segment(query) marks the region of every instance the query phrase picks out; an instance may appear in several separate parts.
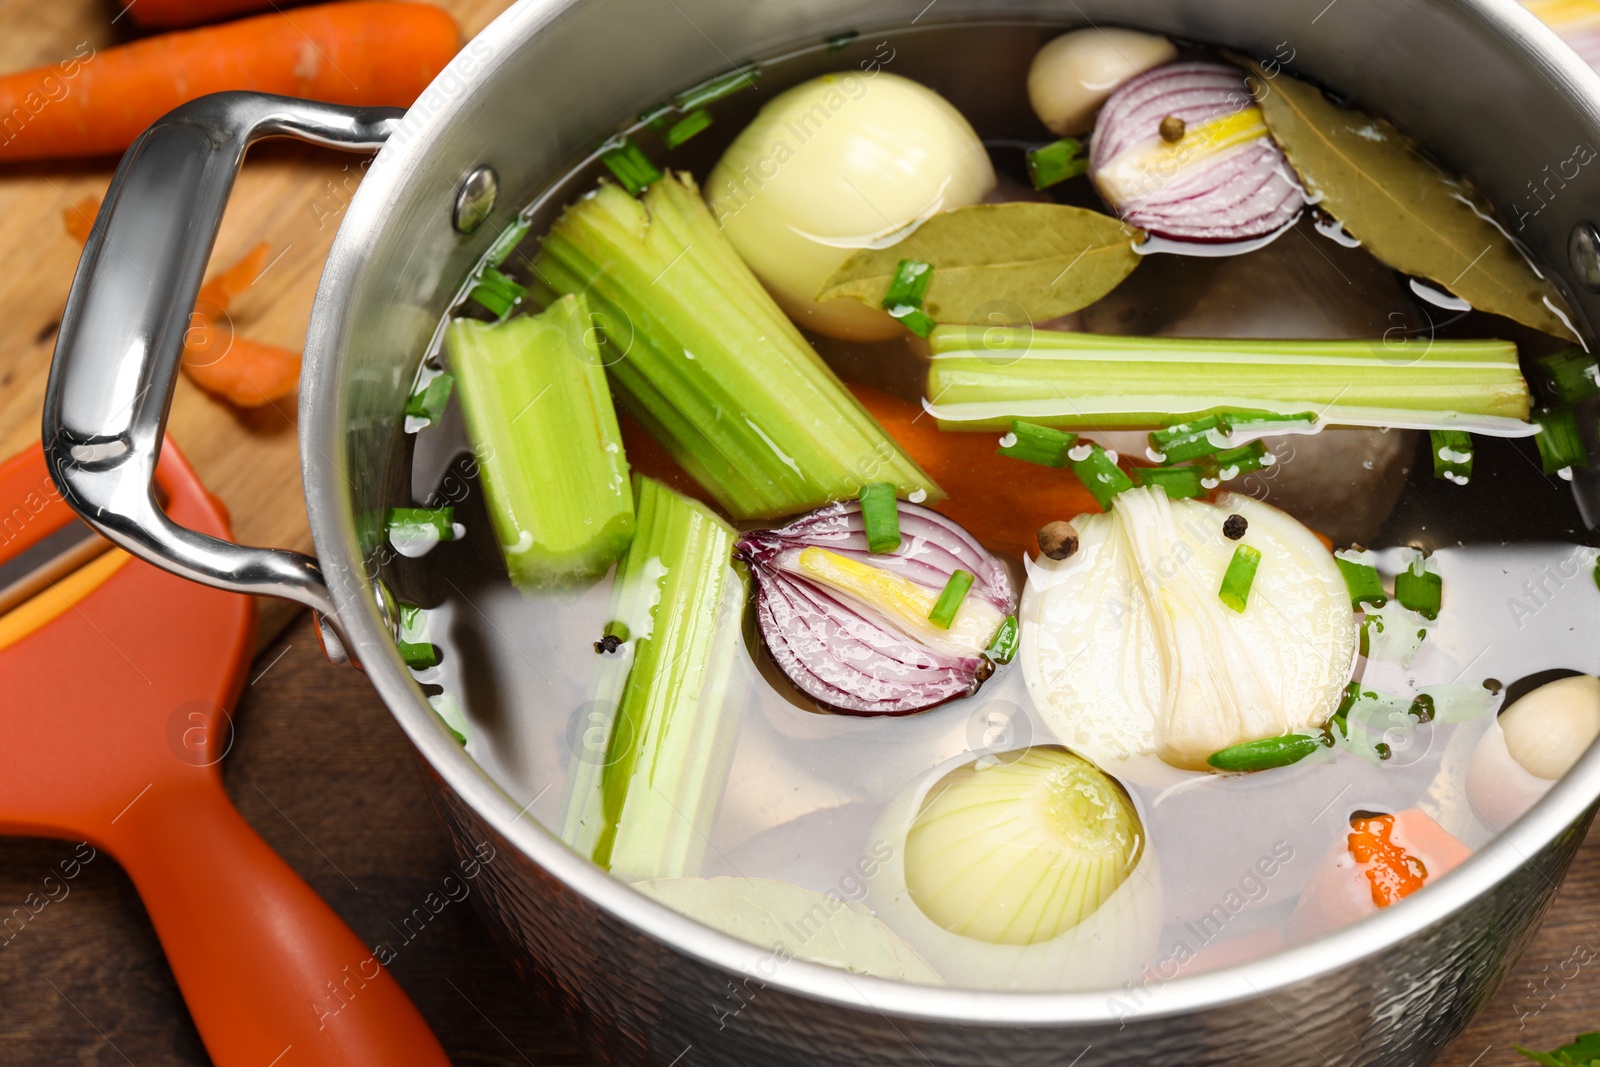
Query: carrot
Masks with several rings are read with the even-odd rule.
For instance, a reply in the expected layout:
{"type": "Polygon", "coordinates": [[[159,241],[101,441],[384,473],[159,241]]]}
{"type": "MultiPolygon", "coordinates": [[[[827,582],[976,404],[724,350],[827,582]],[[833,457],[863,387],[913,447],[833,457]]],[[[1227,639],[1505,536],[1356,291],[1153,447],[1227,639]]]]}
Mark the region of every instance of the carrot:
{"type": "Polygon", "coordinates": [[[101,206],[101,198],[90,194],[62,211],[62,215],[65,228],[68,234],[81,244],[86,243],[89,237],[101,206]]]}
{"type": "Polygon", "coordinates": [[[990,549],[1018,555],[1038,555],[1037,530],[1049,522],[1099,510],[1092,496],[1071,473],[995,455],[997,434],[942,432],[931,417],[924,416],[920,405],[859,384],[849,384],[849,388],[897,443],[945,490],[949,497],[933,507],[958,522],[990,549]]]}
{"type": "Polygon", "coordinates": [[[184,370],[198,386],[241,407],[258,407],[293,393],[298,384],[302,358],[300,353],[236,336],[229,338],[210,316],[196,312],[187,337],[183,359],[184,370]]]}
{"type": "Polygon", "coordinates": [[[279,6],[271,0],[138,0],[126,9],[132,21],[146,29],[170,29],[197,25],[229,19],[279,6]]]}
{"type": "Polygon", "coordinates": [[[0,162],[93,156],[120,152],[157,119],[182,103],[219,90],[251,89],[348,105],[410,105],[460,48],[459,31],[450,15],[426,4],[383,0],[351,0],[253,17],[224,25],[166,34],[95,52],[59,64],[0,77],[0,162]]]}
{"type": "Polygon", "coordinates": [[[268,245],[263,242],[254,247],[243,257],[227,269],[207,280],[197,297],[201,303],[209,302],[224,310],[228,308],[235,297],[241,294],[251,286],[265,267],[269,250],[268,245]]]}

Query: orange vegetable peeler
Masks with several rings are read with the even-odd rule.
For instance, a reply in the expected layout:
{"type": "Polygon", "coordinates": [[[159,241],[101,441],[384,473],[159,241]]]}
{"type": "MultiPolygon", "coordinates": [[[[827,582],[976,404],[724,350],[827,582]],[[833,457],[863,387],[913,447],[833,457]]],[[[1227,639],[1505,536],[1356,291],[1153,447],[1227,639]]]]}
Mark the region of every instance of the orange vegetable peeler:
{"type": "MultiPolygon", "coordinates": [[[[186,581],[137,559],[93,534],[61,500],[37,446],[0,465],[0,668],[8,683],[0,715],[8,744],[0,747],[0,833],[85,840],[119,860],[142,897],[208,1052],[217,1067],[435,1067],[449,1062],[437,1040],[398,984],[340,919],[243,820],[224,792],[219,765],[231,737],[230,714],[247,669],[254,625],[253,600],[186,581]]],[[[230,536],[225,512],[168,440],[157,471],[157,487],[175,521],[218,537],[230,536]]]]}

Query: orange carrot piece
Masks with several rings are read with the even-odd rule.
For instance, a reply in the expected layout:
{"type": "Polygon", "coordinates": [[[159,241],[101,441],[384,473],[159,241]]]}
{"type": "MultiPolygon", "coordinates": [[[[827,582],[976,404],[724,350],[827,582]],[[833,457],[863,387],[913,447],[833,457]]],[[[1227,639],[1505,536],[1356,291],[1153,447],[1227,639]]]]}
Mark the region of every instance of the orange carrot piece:
{"type": "Polygon", "coordinates": [[[1347,847],[1369,883],[1372,902],[1377,907],[1387,907],[1422,887],[1429,873],[1424,862],[1392,839],[1395,818],[1391,813],[1365,818],[1352,818],[1347,847]]]}
{"type": "Polygon", "coordinates": [[[101,206],[101,198],[90,194],[67,208],[63,209],[62,215],[65,228],[68,234],[81,244],[86,243],[90,235],[101,206]]]}
{"type": "Polygon", "coordinates": [[[198,25],[225,20],[279,6],[290,6],[289,2],[279,5],[270,0],[137,0],[126,8],[130,19],[144,29],[171,29],[198,25]]]}
{"type": "Polygon", "coordinates": [[[461,37],[453,19],[437,7],[400,0],[352,0],[262,15],[218,26],[165,34],[78,56],[63,63],[0,76],[0,161],[86,157],[122,152],[146,128],[179,104],[216,91],[248,89],[350,105],[409,106],[458,51],[461,37]]]}
{"type": "Polygon", "coordinates": [[[200,387],[241,407],[259,407],[293,393],[298,384],[302,358],[300,353],[229,334],[207,315],[196,311],[187,336],[183,361],[184,372],[200,387]]]}
{"type": "Polygon", "coordinates": [[[1078,514],[1100,510],[1092,496],[1070,472],[1035,465],[996,455],[997,434],[945,432],[914,403],[853,382],[848,387],[890,435],[949,495],[933,508],[957,521],[989,549],[1019,555],[1038,555],[1036,531],[1050,521],[1071,519],[1078,514]]]}
{"type": "Polygon", "coordinates": [[[207,280],[199,292],[198,298],[200,302],[213,304],[225,311],[230,305],[233,299],[244,292],[252,285],[266,265],[270,247],[264,242],[257,245],[231,266],[207,280]]]}

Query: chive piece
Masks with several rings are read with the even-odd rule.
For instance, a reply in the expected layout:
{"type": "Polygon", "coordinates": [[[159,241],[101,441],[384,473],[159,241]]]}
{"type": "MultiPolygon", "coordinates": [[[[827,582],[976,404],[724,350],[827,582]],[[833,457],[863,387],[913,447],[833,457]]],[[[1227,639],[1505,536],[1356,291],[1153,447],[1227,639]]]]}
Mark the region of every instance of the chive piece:
{"type": "Polygon", "coordinates": [[[1170,464],[1203,457],[1229,447],[1228,425],[1220,415],[1209,415],[1172,424],[1149,434],[1150,447],[1165,458],[1162,462],[1170,464]]]}
{"type": "Polygon", "coordinates": [[[1575,344],[1536,361],[1544,384],[1556,405],[1569,406],[1583,399],[1600,393],[1600,367],[1592,356],[1575,344]]]}
{"type": "Polygon", "coordinates": [[[1001,624],[986,653],[994,661],[1002,664],[1009,663],[1018,649],[1020,627],[1016,615],[1008,615],[1001,624]]]}
{"type": "Polygon", "coordinates": [[[601,160],[621,184],[631,195],[636,195],[661,180],[664,174],[644,153],[631,138],[624,135],[613,139],[602,146],[601,160]]]}
{"type": "Polygon", "coordinates": [[[1069,451],[1068,460],[1073,472],[1096,500],[1102,511],[1107,510],[1117,495],[1134,487],[1134,483],[1109,456],[1102,446],[1091,442],[1079,444],[1069,451]]]}
{"type": "Polygon", "coordinates": [[[1075,432],[1158,427],[1176,411],[1212,412],[1253,406],[1292,414],[1316,409],[1319,424],[1464,428],[1476,432],[1514,431],[1528,417],[1530,401],[1514,344],[1500,340],[1437,340],[1414,360],[1400,361],[1369,340],[1308,341],[1132,337],[1047,329],[988,331],[977,345],[977,333],[967,326],[943,325],[928,338],[934,359],[928,370],[925,396],[939,399],[929,409],[944,430],[983,431],[1005,427],[1013,416],[1075,432]]]}
{"type": "Polygon", "coordinates": [[[433,376],[417,391],[408,398],[404,413],[412,418],[425,419],[430,423],[437,423],[442,416],[447,405],[454,383],[454,376],[446,371],[433,376]]]}
{"type": "Polygon", "coordinates": [[[1576,420],[1574,411],[1569,407],[1541,409],[1534,414],[1541,431],[1534,437],[1539,449],[1544,473],[1551,474],[1575,467],[1587,467],[1587,455],[1576,420]]]}
{"type": "Polygon", "coordinates": [[[935,320],[919,309],[901,305],[888,309],[890,315],[918,336],[926,338],[938,324],[935,320]]]}
{"type": "Polygon", "coordinates": [[[667,128],[663,135],[663,141],[667,150],[675,149],[710,126],[713,120],[710,112],[702,108],[690,112],[686,117],[667,128]]]}
{"type": "Polygon", "coordinates": [[[1359,609],[1366,603],[1380,608],[1388,601],[1379,574],[1370,561],[1370,553],[1338,551],[1334,553],[1336,563],[1350,593],[1352,608],[1359,609]]]}
{"type": "Polygon", "coordinates": [[[1225,573],[1218,594],[1224,605],[1237,613],[1243,613],[1247,606],[1248,598],[1261,557],[1259,550],[1241,543],[1236,549],[1225,573]]]}
{"type": "Polygon", "coordinates": [[[460,745],[467,746],[469,739],[469,725],[461,708],[454,696],[447,692],[428,697],[428,702],[460,745]]]}
{"type": "Polygon", "coordinates": [[[745,88],[753,88],[760,73],[760,67],[754,63],[749,63],[706,80],[676,95],[672,101],[682,112],[690,112],[721,99],[745,88]]]}
{"type": "Polygon", "coordinates": [[[943,629],[948,629],[975,580],[975,576],[971,572],[958,568],[952,573],[928,617],[932,624],[943,629]]]}
{"type": "Polygon", "coordinates": [[[496,268],[485,266],[480,272],[477,282],[469,292],[468,298],[478,303],[499,318],[503,318],[527,293],[527,288],[496,268]]]}
{"type": "Polygon", "coordinates": [[[792,515],[856,496],[863,484],[889,480],[903,497],[924,491],[931,503],[943,498],[941,491],[852,396],[784,314],[729,243],[691,179],[674,172],[637,200],[609,181],[568,208],[545,237],[536,263],[538,275],[556,292],[583,293],[610,351],[627,355],[606,361],[606,374],[619,400],[728,514],[740,520],[792,515]]]}
{"type": "Polygon", "coordinates": [[[1290,765],[1303,759],[1322,748],[1331,747],[1332,739],[1325,732],[1288,734],[1241,743],[1215,752],[1206,760],[1209,765],[1220,770],[1240,772],[1265,770],[1290,765]]]}
{"type": "Polygon", "coordinates": [[[387,528],[391,538],[398,532],[405,540],[422,539],[433,541],[452,541],[456,536],[452,506],[437,508],[413,507],[395,507],[388,511],[387,528]]]}
{"type": "Polygon", "coordinates": [[[1051,468],[1065,468],[1069,462],[1068,452],[1079,443],[1077,435],[1056,430],[1019,420],[1012,420],[1009,432],[1001,441],[996,454],[1051,468]]]}
{"type": "Polygon", "coordinates": [[[1029,151],[1026,155],[1026,164],[1033,187],[1037,190],[1042,190],[1087,172],[1089,164],[1087,158],[1080,156],[1082,145],[1080,141],[1069,137],[1029,151]]]}
{"type": "Polygon", "coordinates": [[[520,219],[501,232],[485,255],[483,261],[486,266],[498,268],[529,232],[532,225],[531,221],[520,219]]]}
{"type": "Polygon", "coordinates": [[[1318,420],[1316,413],[1310,411],[1284,414],[1262,410],[1237,410],[1218,413],[1230,432],[1236,433],[1242,430],[1256,431],[1264,427],[1282,427],[1286,429],[1299,426],[1314,426],[1318,420]]]}
{"type": "Polygon", "coordinates": [[[1474,449],[1470,433],[1458,430],[1436,429],[1430,432],[1430,445],[1433,456],[1434,477],[1462,485],[1468,484],[1471,476],[1474,456],[1474,449]]]}
{"type": "Polygon", "coordinates": [[[1600,559],[1597,559],[1593,571],[1593,578],[1597,587],[1600,588],[1600,559]]]}
{"type": "Polygon", "coordinates": [[[1275,462],[1275,457],[1268,451],[1264,441],[1256,440],[1247,444],[1214,453],[1203,460],[1207,474],[1221,481],[1226,481],[1271,465],[1275,462]]]}
{"type": "Polygon", "coordinates": [[[904,259],[899,261],[882,301],[884,309],[891,309],[897,305],[921,306],[932,278],[933,268],[928,262],[912,259],[904,259]]]}
{"type": "Polygon", "coordinates": [[[1428,559],[1418,553],[1407,566],[1395,576],[1395,596],[1401,606],[1416,612],[1431,621],[1437,619],[1442,601],[1442,578],[1437,572],[1430,569],[1428,559]]]}
{"type": "Polygon", "coordinates": [[[870,552],[874,554],[887,554],[896,550],[902,541],[898,519],[898,504],[895,486],[891,483],[883,482],[864,486],[859,493],[862,518],[870,552]]]}
{"type": "Polygon", "coordinates": [[[670,101],[656,105],[650,109],[639,114],[638,121],[649,129],[659,133],[664,131],[674,120],[680,112],[670,101]]]}
{"type": "Polygon", "coordinates": [[[1208,491],[1202,484],[1202,470],[1194,466],[1175,466],[1171,467],[1134,467],[1132,472],[1135,482],[1141,486],[1159,486],[1170,499],[1198,499],[1207,496],[1208,491]]]}
{"type": "Polygon", "coordinates": [[[429,641],[426,614],[419,606],[401,603],[398,607],[398,622],[397,645],[401,658],[408,668],[415,670],[424,670],[438,665],[441,661],[439,650],[429,641]]]}
{"type": "Polygon", "coordinates": [[[567,295],[536,316],[518,316],[492,325],[460,318],[446,326],[445,352],[459,379],[461,406],[468,437],[479,460],[488,514],[512,581],[523,589],[597,578],[627,549],[634,527],[628,463],[585,299],[567,295]]]}
{"type": "Polygon", "coordinates": [[[564,842],[627,880],[699,875],[710,827],[724,789],[742,701],[728,698],[732,673],[744,646],[740,621],[747,592],[741,574],[729,562],[738,534],[705,505],[678,495],[657,482],[634,475],[637,533],[611,587],[610,618],[636,620],[637,634],[625,649],[594,663],[595,689],[573,724],[571,758],[559,826],[564,842]]]}

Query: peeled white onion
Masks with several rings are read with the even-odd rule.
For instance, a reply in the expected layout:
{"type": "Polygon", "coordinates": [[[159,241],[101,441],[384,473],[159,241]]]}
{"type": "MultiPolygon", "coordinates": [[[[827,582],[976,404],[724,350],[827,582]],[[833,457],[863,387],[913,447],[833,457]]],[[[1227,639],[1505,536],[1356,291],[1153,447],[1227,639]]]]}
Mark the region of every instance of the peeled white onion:
{"type": "Polygon", "coordinates": [[[995,176],[985,148],[966,119],[936,92],[908,79],[882,71],[869,75],[854,72],[819,76],[771,99],[728,148],[704,186],[710,207],[733,245],[789,315],[804,327],[830,336],[867,341],[903,337],[905,329],[885,312],[849,297],[818,303],[814,298],[826,280],[855,249],[892,246],[931,215],[980,202],[995,186],[995,176]]]}
{"type": "Polygon", "coordinates": [[[635,889],[717,930],[772,951],[779,960],[792,957],[887,979],[934,985],[943,984],[937,973],[909,945],[866,911],[862,904],[773,879],[740,877],[658,879],[634,884],[635,889]]]}
{"type": "Polygon", "coordinates": [[[868,906],[951,983],[964,987],[1032,991],[1110,988],[1134,977],[1154,952],[1164,913],[1159,868],[1131,802],[1117,783],[1071,753],[1051,746],[983,758],[978,764],[966,755],[935,769],[891,802],[869,839],[893,850],[869,885],[868,906]]]}
{"type": "Polygon", "coordinates": [[[1238,494],[1223,494],[1214,502],[1169,499],[1158,489],[1132,489],[1119,495],[1110,513],[1078,516],[1079,552],[1065,560],[1032,559],[1019,613],[1021,663],[1033,702],[1060,742],[1110,770],[1153,754],[1174,767],[1205,770],[1207,757],[1225,747],[1321,725],[1335,712],[1355,659],[1357,633],[1347,588],[1331,555],[1311,531],[1277,508],[1238,494]],[[1228,564],[1240,543],[1256,547],[1262,556],[1243,614],[1225,608],[1217,595],[1228,564]],[[1241,542],[1226,539],[1221,526],[1232,513],[1244,516],[1249,527],[1241,542]]]}
{"type": "Polygon", "coordinates": [[[1178,56],[1175,46],[1165,38],[1129,30],[1092,28],[1069,32],[1051,40],[1036,55],[1030,67],[1027,84],[1030,101],[1037,116],[1051,130],[1060,135],[1084,133],[1092,129],[1095,112],[1116,89],[1133,77],[1170,61],[1178,56]]]}
{"type": "Polygon", "coordinates": [[[1498,716],[1476,746],[1466,775],[1466,793],[1475,814],[1494,828],[1503,830],[1533,806],[1576,762],[1600,733],[1600,678],[1580,675],[1553,681],[1528,692],[1498,716]]]}

